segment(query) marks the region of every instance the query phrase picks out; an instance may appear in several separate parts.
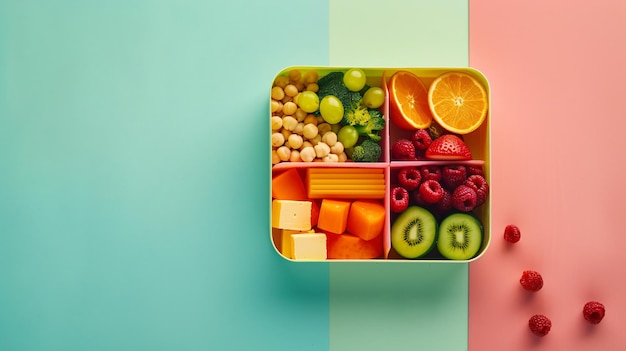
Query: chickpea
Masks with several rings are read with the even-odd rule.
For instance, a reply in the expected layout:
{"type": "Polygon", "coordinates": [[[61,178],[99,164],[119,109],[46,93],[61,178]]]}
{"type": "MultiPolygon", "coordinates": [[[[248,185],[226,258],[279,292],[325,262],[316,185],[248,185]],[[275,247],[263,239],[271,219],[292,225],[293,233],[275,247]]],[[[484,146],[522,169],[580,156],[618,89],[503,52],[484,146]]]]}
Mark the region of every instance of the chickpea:
{"type": "Polygon", "coordinates": [[[319,87],[317,83],[308,83],[305,89],[305,90],[310,91],[317,93],[319,91],[319,87]]]}
{"type": "Polygon", "coordinates": [[[333,131],[329,131],[325,133],[324,133],[322,137],[322,141],[331,147],[335,145],[336,142],[337,144],[337,133],[336,135],[333,131]]]}
{"type": "Polygon", "coordinates": [[[289,84],[289,78],[286,76],[279,76],[278,78],[277,76],[274,82],[274,85],[279,87],[282,88],[283,88],[289,84]]]}
{"type": "Polygon", "coordinates": [[[304,81],[307,83],[315,83],[317,82],[319,78],[319,74],[314,70],[310,70],[304,73],[304,81]]]}
{"type": "Polygon", "coordinates": [[[332,146],[331,147],[331,153],[338,155],[344,152],[344,147],[342,143],[338,141],[332,146]]]}
{"type": "Polygon", "coordinates": [[[303,128],[303,134],[304,138],[311,140],[319,134],[318,131],[318,127],[314,124],[310,123],[305,125],[303,128]]]}
{"type": "Polygon", "coordinates": [[[299,135],[294,133],[295,134],[291,134],[288,139],[288,146],[289,146],[293,149],[299,149],[303,143],[303,139],[302,136],[299,135]]]}
{"type": "Polygon", "coordinates": [[[279,147],[283,145],[285,141],[285,139],[284,135],[278,132],[274,133],[273,133],[271,137],[271,142],[273,147],[279,147]]]}
{"type": "Polygon", "coordinates": [[[292,162],[299,162],[301,161],[300,152],[297,150],[292,150],[291,152],[289,161],[292,162]]]}
{"type": "Polygon", "coordinates": [[[292,133],[292,132],[287,130],[283,128],[280,132],[283,136],[283,137],[286,141],[292,133]]]}
{"type": "Polygon", "coordinates": [[[303,122],[307,116],[307,113],[303,110],[301,108],[297,108],[297,109],[294,115],[299,122],[303,122]]]}
{"type": "Polygon", "coordinates": [[[317,134],[314,138],[308,140],[314,145],[314,146],[321,142],[321,135],[317,134]]]}
{"type": "Polygon", "coordinates": [[[293,132],[294,133],[299,134],[297,135],[302,135],[303,133],[304,123],[300,122],[300,124],[299,122],[293,132]]]}
{"type": "Polygon", "coordinates": [[[313,147],[314,145],[308,141],[304,141],[301,146],[300,149],[301,152],[304,148],[309,147],[313,147]]]}
{"type": "Polygon", "coordinates": [[[278,86],[274,86],[271,91],[271,98],[275,100],[281,100],[284,98],[285,94],[282,88],[278,86]]]}
{"type": "Polygon", "coordinates": [[[318,142],[314,147],[316,154],[316,155],[318,158],[322,158],[326,156],[330,153],[330,147],[326,144],[322,142],[318,142]]]}
{"type": "Polygon", "coordinates": [[[287,115],[294,115],[296,112],[298,108],[298,106],[293,101],[289,101],[289,102],[284,103],[283,108],[283,113],[285,113],[287,115]]]}
{"type": "Polygon", "coordinates": [[[339,162],[339,160],[338,155],[331,153],[330,153],[323,158],[323,162],[339,162]]]}
{"type": "Polygon", "coordinates": [[[296,127],[298,123],[298,121],[293,117],[289,115],[283,117],[283,128],[289,131],[293,131],[296,127]]]}
{"type": "Polygon", "coordinates": [[[287,97],[293,97],[297,95],[299,91],[298,91],[297,87],[293,84],[289,84],[284,88],[284,92],[287,97]]]}
{"type": "Polygon", "coordinates": [[[290,158],[291,153],[291,149],[289,147],[285,146],[281,146],[276,150],[277,154],[281,161],[288,161],[290,158]]]}
{"type": "Polygon", "coordinates": [[[331,131],[331,125],[328,123],[324,122],[317,125],[318,130],[319,134],[323,135],[327,132],[331,131]]]}
{"type": "Polygon", "coordinates": [[[272,160],[272,164],[277,164],[281,162],[281,161],[277,153],[276,149],[273,149],[271,155],[272,160]]]}
{"type": "Polygon", "coordinates": [[[282,118],[278,116],[272,116],[271,120],[271,124],[272,130],[274,130],[276,131],[283,127],[283,123],[282,118]]]}
{"type": "Polygon", "coordinates": [[[318,122],[316,115],[308,114],[303,121],[303,123],[308,124],[313,124],[317,126],[318,122]]]}
{"type": "Polygon", "coordinates": [[[289,71],[288,76],[290,82],[296,82],[301,80],[302,76],[301,72],[297,69],[293,69],[289,71]]]}
{"type": "Polygon", "coordinates": [[[311,146],[303,148],[300,152],[300,157],[302,161],[307,162],[311,162],[315,159],[316,155],[315,148],[311,146]]]}
{"type": "Polygon", "coordinates": [[[279,101],[272,99],[271,102],[271,112],[273,113],[279,111],[279,109],[282,109],[282,103],[279,102],[279,101]]]}
{"type": "Polygon", "coordinates": [[[347,155],[344,150],[344,152],[341,152],[338,156],[339,163],[340,162],[346,162],[348,159],[347,155]]]}

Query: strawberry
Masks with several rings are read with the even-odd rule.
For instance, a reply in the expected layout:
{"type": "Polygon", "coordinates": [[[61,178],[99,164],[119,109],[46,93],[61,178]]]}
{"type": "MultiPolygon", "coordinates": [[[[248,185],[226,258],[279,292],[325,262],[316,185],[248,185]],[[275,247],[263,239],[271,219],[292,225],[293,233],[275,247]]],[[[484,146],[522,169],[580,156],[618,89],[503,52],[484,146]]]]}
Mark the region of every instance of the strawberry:
{"type": "Polygon", "coordinates": [[[472,159],[472,156],[468,146],[464,142],[462,139],[455,135],[451,134],[445,134],[433,140],[429,147],[427,149],[425,155],[426,159],[431,160],[468,160],[472,159]]]}
{"type": "Polygon", "coordinates": [[[416,160],[416,155],[415,148],[411,140],[405,139],[398,139],[392,146],[391,152],[393,160],[416,160]]]}

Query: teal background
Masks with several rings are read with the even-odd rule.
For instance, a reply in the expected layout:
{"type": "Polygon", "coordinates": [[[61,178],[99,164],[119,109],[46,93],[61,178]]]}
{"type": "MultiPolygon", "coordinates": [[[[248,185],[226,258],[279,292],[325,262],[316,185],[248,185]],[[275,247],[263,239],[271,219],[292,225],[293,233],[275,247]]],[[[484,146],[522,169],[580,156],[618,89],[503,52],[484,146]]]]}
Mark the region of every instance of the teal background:
{"type": "Polygon", "coordinates": [[[265,148],[269,87],[274,74],[288,65],[328,65],[328,2],[311,0],[286,3],[279,1],[111,1],[29,0],[25,1],[0,1],[0,350],[260,350],[327,350],[329,345],[328,264],[292,264],[277,257],[268,239],[269,155],[265,148]]]}

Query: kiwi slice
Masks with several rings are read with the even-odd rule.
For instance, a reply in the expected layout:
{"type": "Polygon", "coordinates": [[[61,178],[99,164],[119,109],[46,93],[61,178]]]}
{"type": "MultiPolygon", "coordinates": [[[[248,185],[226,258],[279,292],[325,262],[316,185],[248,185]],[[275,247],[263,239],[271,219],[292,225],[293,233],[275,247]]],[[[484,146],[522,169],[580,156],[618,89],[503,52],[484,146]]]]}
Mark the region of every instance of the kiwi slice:
{"type": "Polygon", "coordinates": [[[391,232],[391,245],[398,254],[405,258],[412,259],[420,257],[428,253],[434,246],[437,233],[437,221],[432,213],[423,207],[417,206],[410,206],[398,216],[392,225],[391,232]]]}
{"type": "Polygon", "coordinates": [[[444,218],[439,227],[437,241],[437,247],[442,256],[454,260],[466,260],[472,258],[477,254],[481,247],[483,239],[483,227],[480,221],[476,217],[466,213],[455,213],[444,218]]]}

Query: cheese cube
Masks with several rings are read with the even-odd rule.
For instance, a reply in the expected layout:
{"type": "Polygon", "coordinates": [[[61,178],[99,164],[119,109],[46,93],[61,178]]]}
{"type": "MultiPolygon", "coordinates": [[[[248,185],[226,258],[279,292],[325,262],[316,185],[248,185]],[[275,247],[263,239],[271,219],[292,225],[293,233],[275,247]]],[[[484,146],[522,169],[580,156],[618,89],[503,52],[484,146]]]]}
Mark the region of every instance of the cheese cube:
{"type": "Polygon", "coordinates": [[[312,226],[311,223],[311,211],[312,205],[310,201],[280,200],[276,199],[272,201],[272,227],[281,229],[298,230],[310,230],[312,226]]]}
{"type": "Polygon", "coordinates": [[[292,246],[291,248],[294,260],[324,260],[327,258],[326,235],[322,233],[313,233],[311,234],[294,234],[290,235],[292,239],[292,246]]]}
{"type": "Polygon", "coordinates": [[[284,257],[288,258],[293,259],[292,251],[291,250],[292,244],[292,240],[291,235],[294,234],[312,233],[316,232],[312,229],[307,231],[293,230],[280,229],[276,228],[272,228],[272,233],[274,242],[278,250],[284,257]]]}

